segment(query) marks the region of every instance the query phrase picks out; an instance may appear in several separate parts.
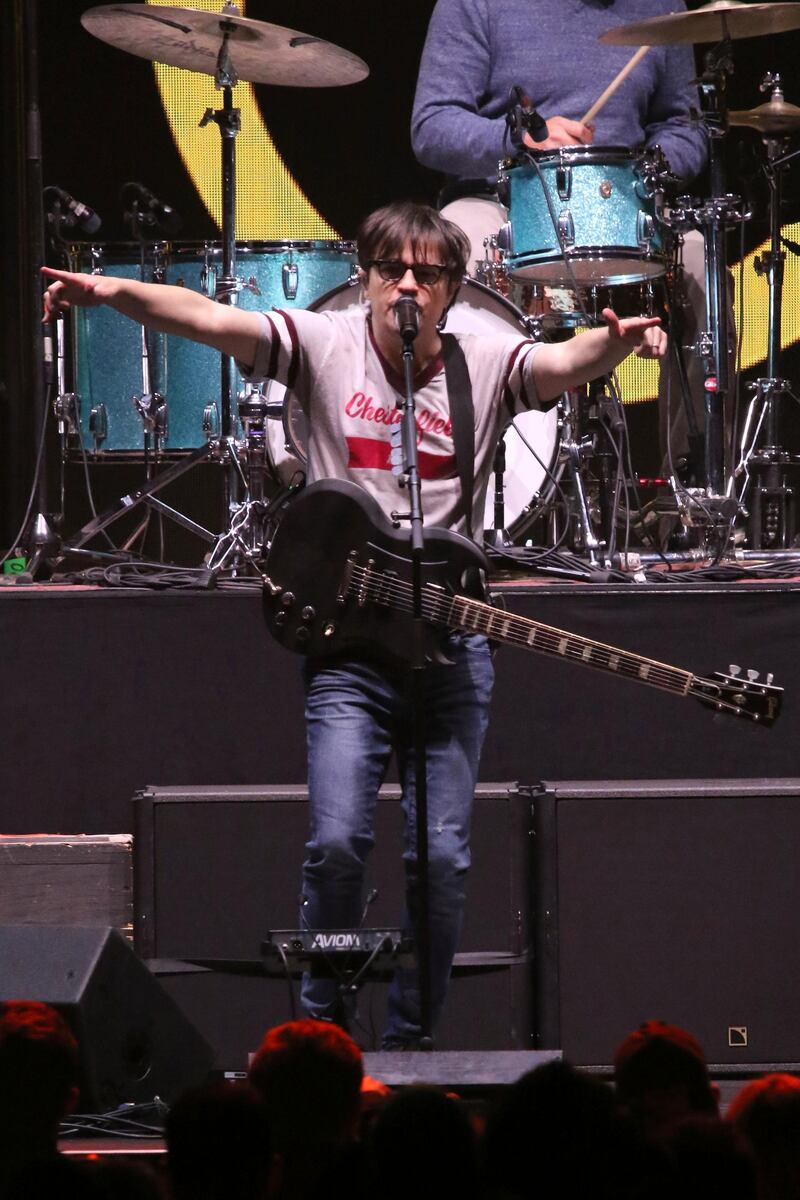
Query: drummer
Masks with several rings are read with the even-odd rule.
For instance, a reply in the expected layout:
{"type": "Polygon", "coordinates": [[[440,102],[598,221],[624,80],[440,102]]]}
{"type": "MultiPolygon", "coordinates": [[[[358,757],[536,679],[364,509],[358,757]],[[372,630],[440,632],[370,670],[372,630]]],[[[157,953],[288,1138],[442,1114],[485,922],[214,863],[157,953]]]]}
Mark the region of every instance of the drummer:
{"type": "MultiPolygon", "coordinates": [[[[601,44],[599,35],[614,27],[683,9],[682,0],[499,0],[482,4],[471,0],[436,0],[423,52],[412,118],[412,145],[420,162],[450,177],[440,197],[443,213],[466,230],[471,242],[471,275],[484,255],[483,239],[497,232],[508,217],[495,192],[498,162],[514,151],[505,135],[510,89],[519,84],[546,121],[548,137],[537,143],[525,132],[522,143],[531,150],[553,150],[566,145],[642,147],[660,146],[674,175],[686,185],[703,170],[707,157],[706,133],[688,119],[691,107],[699,107],[691,46],[653,46],[588,126],[575,119],[588,111],[632,55],[632,48],[601,44]]],[[[702,237],[694,232],[686,237],[684,248],[684,281],[692,312],[687,314],[686,344],[694,340],[694,329],[705,327],[702,237]]],[[[662,371],[660,394],[662,452],[666,455],[666,376],[670,375],[671,449],[674,462],[687,453],[686,423],[676,371],[662,371]]],[[[703,374],[698,355],[688,357],[690,388],[702,431],[703,374]]]]}

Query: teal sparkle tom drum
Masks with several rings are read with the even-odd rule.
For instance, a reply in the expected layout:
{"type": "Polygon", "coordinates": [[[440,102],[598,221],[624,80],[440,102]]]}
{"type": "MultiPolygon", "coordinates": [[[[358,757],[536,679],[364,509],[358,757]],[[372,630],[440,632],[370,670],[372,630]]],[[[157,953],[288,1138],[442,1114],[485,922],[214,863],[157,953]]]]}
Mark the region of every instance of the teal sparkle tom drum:
{"type": "MultiPolygon", "coordinates": [[[[73,391],[77,394],[81,435],[69,453],[78,458],[85,451],[98,458],[139,458],[144,456],[147,412],[142,413],[141,395],[158,393],[156,429],[149,434],[149,451],[176,457],[195,449],[219,433],[221,371],[218,351],[180,337],[149,332],[107,306],[72,310],[73,391]]],[[[237,306],[254,311],[309,306],[315,299],[354,276],[357,258],[354,243],[341,241],[247,242],[236,247],[237,306]]],[[[215,299],[222,270],[222,246],[217,242],[123,243],[76,244],[69,251],[70,270],[186,287],[215,299]]],[[[237,371],[233,371],[232,412],[236,418],[236,398],[247,389],[237,371]]],[[[242,434],[237,421],[234,435],[242,434]]]]}
{"type": "Polygon", "coordinates": [[[651,279],[664,273],[666,260],[654,197],[645,184],[641,158],[624,147],[575,146],[553,151],[533,153],[528,164],[502,168],[499,187],[507,193],[510,220],[500,236],[507,272],[514,278],[564,287],[623,284],[651,279]]]}
{"type": "MultiPolygon", "coordinates": [[[[71,313],[72,389],[76,395],[81,437],[74,439],[69,451],[71,457],[80,458],[84,451],[93,455],[115,452],[119,456],[141,456],[144,451],[145,425],[141,409],[137,405],[143,394],[164,393],[166,386],[166,339],[164,335],[148,331],[106,305],[92,308],[74,308],[71,313]]],[[[110,242],[72,245],[67,252],[69,270],[160,284],[166,281],[170,249],[168,243],[110,242]]],[[[181,429],[171,431],[180,438],[181,429]]]]}
{"type": "MultiPolygon", "coordinates": [[[[308,307],[319,297],[355,276],[357,261],[356,244],[346,241],[290,241],[284,242],[252,242],[236,244],[236,274],[239,284],[235,301],[238,307],[253,311],[308,307]]],[[[168,384],[171,403],[202,413],[210,382],[219,398],[219,354],[212,349],[171,335],[167,338],[168,384]]],[[[168,283],[189,287],[214,299],[217,292],[217,281],[222,275],[222,248],[220,243],[175,243],[168,271],[168,283]]],[[[232,383],[232,413],[236,418],[236,399],[250,389],[234,368],[232,383]]]]}

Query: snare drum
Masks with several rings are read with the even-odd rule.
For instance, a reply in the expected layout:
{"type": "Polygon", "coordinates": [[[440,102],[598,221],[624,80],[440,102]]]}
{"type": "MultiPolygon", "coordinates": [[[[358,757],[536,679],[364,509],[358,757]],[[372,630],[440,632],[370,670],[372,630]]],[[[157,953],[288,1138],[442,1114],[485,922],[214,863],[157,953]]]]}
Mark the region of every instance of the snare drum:
{"type": "Polygon", "coordinates": [[[653,197],[645,188],[640,158],[628,149],[617,147],[576,146],[532,154],[533,162],[501,170],[500,187],[508,194],[509,222],[503,233],[506,266],[513,277],[566,287],[618,284],[650,279],[665,273],[665,255],[653,197]]]}

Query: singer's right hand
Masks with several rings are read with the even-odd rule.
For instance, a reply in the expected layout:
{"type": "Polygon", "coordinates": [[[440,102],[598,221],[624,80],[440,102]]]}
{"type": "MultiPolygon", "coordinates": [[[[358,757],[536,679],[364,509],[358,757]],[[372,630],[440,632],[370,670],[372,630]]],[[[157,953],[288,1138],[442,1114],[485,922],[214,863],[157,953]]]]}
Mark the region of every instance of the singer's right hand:
{"type": "Polygon", "coordinates": [[[547,120],[548,138],[541,142],[534,142],[528,133],[523,134],[523,143],[529,148],[537,150],[547,150],[570,145],[591,144],[594,136],[594,126],[587,125],[560,116],[556,116],[547,120]]]}
{"type": "Polygon", "coordinates": [[[53,280],[43,294],[43,322],[49,322],[74,305],[82,307],[97,306],[103,302],[96,290],[104,276],[82,274],[42,267],[41,271],[44,276],[53,280]]]}

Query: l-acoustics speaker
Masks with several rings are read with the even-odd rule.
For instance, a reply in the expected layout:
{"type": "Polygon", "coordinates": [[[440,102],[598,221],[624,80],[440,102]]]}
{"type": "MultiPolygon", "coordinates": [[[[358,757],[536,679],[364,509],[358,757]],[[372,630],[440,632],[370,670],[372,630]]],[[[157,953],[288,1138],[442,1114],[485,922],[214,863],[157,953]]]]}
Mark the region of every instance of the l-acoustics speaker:
{"type": "MultiPolygon", "coordinates": [[[[285,980],[259,977],[260,948],[268,929],[298,928],[301,869],[308,832],[307,790],[302,787],[148,788],[136,797],[134,849],[136,949],[159,970],[165,987],[215,1047],[217,1067],[241,1071],[269,1025],[290,1019],[292,1010],[285,980]],[[192,973],[191,960],[233,960],[230,971],[192,973]],[[248,960],[254,964],[250,978],[244,973],[248,960]]],[[[436,1041],[437,1049],[532,1049],[531,970],[529,950],[529,881],[531,801],[510,784],[479,784],[473,809],[472,866],[468,881],[464,927],[452,985],[436,1041]]],[[[382,788],[376,816],[376,844],[369,863],[366,891],[378,890],[363,923],[367,927],[398,928],[403,917],[402,814],[398,787],[382,788]]],[[[385,1015],[385,983],[367,983],[358,1002],[369,1043],[385,1015]]]]}
{"type": "Polygon", "coordinates": [[[711,1064],[800,1064],[800,779],[717,780],[572,783],[543,784],[534,801],[536,860],[537,1047],[558,1046],[576,1065],[611,1064],[615,1047],[629,1031],[648,1018],[665,1019],[697,1035],[711,1064]]]}
{"type": "Polygon", "coordinates": [[[127,1102],[150,1102],[157,1096],[170,1104],[184,1088],[203,1081],[212,1067],[211,1049],[117,931],[112,928],[26,925],[0,926],[0,1000],[22,999],[43,1001],[58,1009],[69,1023],[79,1043],[81,1071],[80,1111],[104,1112],[127,1102]]]}

